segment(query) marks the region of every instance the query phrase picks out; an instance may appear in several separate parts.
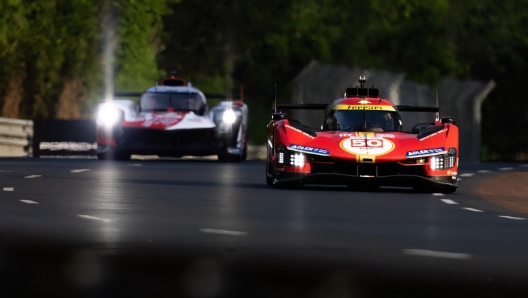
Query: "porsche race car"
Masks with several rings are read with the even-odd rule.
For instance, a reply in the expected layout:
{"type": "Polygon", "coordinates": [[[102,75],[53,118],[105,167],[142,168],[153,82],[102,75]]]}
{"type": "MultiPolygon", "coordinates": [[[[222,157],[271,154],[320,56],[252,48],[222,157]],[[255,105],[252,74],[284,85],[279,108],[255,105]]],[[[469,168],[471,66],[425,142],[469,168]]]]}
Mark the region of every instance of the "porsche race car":
{"type": "Polygon", "coordinates": [[[455,192],[457,188],[459,132],[453,117],[439,118],[439,107],[417,107],[396,105],[390,101],[380,97],[378,88],[364,88],[365,78],[360,77],[361,86],[347,89],[344,97],[335,100],[328,104],[287,104],[277,105],[274,100],[274,111],[272,119],[267,128],[267,146],[266,181],[268,185],[276,187],[301,186],[305,184],[323,184],[346,185],[353,189],[376,188],[383,186],[401,186],[429,192],[455,192]],[[288,119],[288,114],[277,112],[277,108],[282,109],[324,109],[325,113],[321,129],[317,130],[292,119],[288,119]],[[416,124],[409,132],[403,132],[400,112],[436,112],[436,122],[416,124]]]}
{"type": "Polygon", "coordinates": [[[112,159],[125,160],[130,158],[132,154],[180,157],[189,155],[196,156],[217,155],[220,161],[240,161],[245,160],[247,155],[246,132],[248,113],[247,105],[243,103],[241,96],[235,101],[223,101],[209,111],[206,99],[206,95],[189,83],[173,74],[170,78],[164,79],[160,86],[156,85],[148,89],[143,93],[116,93],[114,97],[131,97],[140,96],[139,104],[132,100],[114,99],[99,104],[96,117],[98,150],[96,155],[100,159],[112,159]]]}

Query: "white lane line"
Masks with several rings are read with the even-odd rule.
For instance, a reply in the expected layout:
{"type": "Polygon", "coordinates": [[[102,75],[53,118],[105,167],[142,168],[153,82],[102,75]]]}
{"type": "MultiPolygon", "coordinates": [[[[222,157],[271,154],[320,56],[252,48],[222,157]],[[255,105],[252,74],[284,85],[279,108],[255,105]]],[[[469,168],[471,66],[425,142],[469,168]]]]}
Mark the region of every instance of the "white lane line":
{"type": "Polygon", "coordinates": [[[457,182],[458,181],[464,180],[461,178],[457,178],[457,182]]]}
{"type": "Polygon", "coordinates": [[[462,208],[462,209],[474,212],[485,212],[483,211],[478,209],[466,207],[462,208]]]}
{"type": "Polygon", "coordinates": [[[205,233],[220,234],[236,236],[247,236],[248,233],[247,232],[239,231],[219,230],[215,229],[200,229],[200,232],[205,233]]]}
{"type": "Polygon", "coordinates": [[[74,169],[76,170],[71,170],[71,173],[79,173],[83,172],[90,171],[90,169],[74,169]]]}
{"type": "Polygon", "coordinates": [[[498,170],[505,171],[513,170],[513,167],[501,167],[503,168],[498,168],[498,170]]]}
{"type": "Polygon", "coordinates": [[[5,187],[4,186],[3,191],[10,192],[14,191],[14,187],[5,187]]]}
{"type": "Polygon", "coordinates": [[[21,200],[19,201],[25,203],[30,204],[38,204],[40,203],[30,200],[21,200]]]}
{"type": "Polygon", "coordinates": [[[101,221],[105,222],[109,222],[112,220],[97,217],[88,215],[77,215],[78,217],[86,219],[101,221]]]}
{"type": "Polygon", "coordinates": [[[431,195],[436,196],[445,196],[445,194],[441,193],[434,193],[431,195]]]}
{"type": "Polygon", "coordinates": [[[507,216],[499,215],[499,217],[507,219],[518,220],[526,220],[526,218],[522,218],[518,217],[507,216]]]}
{"type": "Polygon", "coordinates": [[[525,165],[521,165],[520,167],[528,167],[528,164],[523,164],[525,165]]]}
{"type": "Polygon", "coordinates": [[[29,179],[34,178],[38,178],[43,176],[41,175],[28,175],[30,176],[26,176],[23,178],[28,178],[29,179]]]}
{"type": "Polygon", "coordinates": [[[490,170],[479,170],[478,173],[486,173],[490,172],[490,170]]]}
{"type": "Polygon", "coordinates": [[[447,204],[458,204],[458,203],[452,200],[448,199],[441,199],[441,201],[447,204]]]}
{"type": "Polygon", "coordinates": [[[471,177],[475,174],[473,173],[464,173],[459,175],[462,177],[471,177]]]}
{"type": "Polygon", "coordinates": [[[470,254],[460,253],[445,252],[428,250],[416,249],[404,249],[402,254],[410,255],[441,258],[460,259],[471,259],[472,256],[470,254]]]}

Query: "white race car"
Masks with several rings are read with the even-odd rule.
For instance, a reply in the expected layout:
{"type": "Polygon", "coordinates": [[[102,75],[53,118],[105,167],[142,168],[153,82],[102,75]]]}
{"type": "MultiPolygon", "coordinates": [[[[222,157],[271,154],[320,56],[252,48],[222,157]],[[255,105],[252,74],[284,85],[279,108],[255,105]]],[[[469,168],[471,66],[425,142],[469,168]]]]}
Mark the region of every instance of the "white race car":
{"type": "Polygon", "coordinates": [[[122,97],[141,96],[139,104],[131,100],[112,100],[103,102],[98,106],[96,119],[98,148],[97,155],[99,159],[114,159],[123,160],[130,159],[131,154],[168,156],[172,157],[218,155],[219,161],[244,161],[247,155],[246,133],[248,114],[248,107],[241,100],[231,101],[223,101],[212,109],[208,109],[205,95],[198,89],[193,87],[184,80],[173,75],[163,80],[161,86],[155,86],[148,89],[143,93],[116,93],[116,97],[122,97]]]}

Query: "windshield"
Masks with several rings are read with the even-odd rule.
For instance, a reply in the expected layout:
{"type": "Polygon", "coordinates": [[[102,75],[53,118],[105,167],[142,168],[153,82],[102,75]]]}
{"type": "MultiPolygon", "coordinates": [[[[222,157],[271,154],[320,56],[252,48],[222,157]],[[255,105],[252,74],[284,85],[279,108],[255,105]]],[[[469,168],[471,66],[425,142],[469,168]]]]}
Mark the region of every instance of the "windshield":
{"type": "Polygon", "coordinates": [[[141,111],[166,111],[170,108],[172,108],[176,111],[190,111],[199,112],[203,109],[205,105],[201,97],[198,93],[143,93],[141,100],[141,111]]]}
{"type": "Polygon", "coordinates": [[[396,112],[390,111],[355,110],[332,110],[325,119],[323,126],[323,130],[357,131],[399,131],[401,126],[400,116],[396,112]]]}

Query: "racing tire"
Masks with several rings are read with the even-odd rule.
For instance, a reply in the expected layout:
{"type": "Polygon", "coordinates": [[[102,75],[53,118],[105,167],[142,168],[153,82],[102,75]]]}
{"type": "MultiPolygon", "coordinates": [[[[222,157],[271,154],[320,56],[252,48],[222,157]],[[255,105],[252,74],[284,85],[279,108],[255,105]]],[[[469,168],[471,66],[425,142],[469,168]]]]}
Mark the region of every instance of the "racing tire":
{"type": "Polygon", "coordinates": [[[240,159],[240,161],[246,161],[247,159],[247,145],[246,145],[243,150],[242,155],[240,159]]]}
{"type": "Polygon", "coordinates": [[[274,182],[273,184],[274,178],[274,166],[271,160],[271,154],[269,146],[267,146],[267,150],[266,167],[266,184],[271,187],[274,187],[274,182]]]}
{"type": "Polygon", "coordinates": [[[266,172],[266,184],[271,187],[274,187],[273,180],[274,180],[273,177],[269,177],[266,172]]]}

